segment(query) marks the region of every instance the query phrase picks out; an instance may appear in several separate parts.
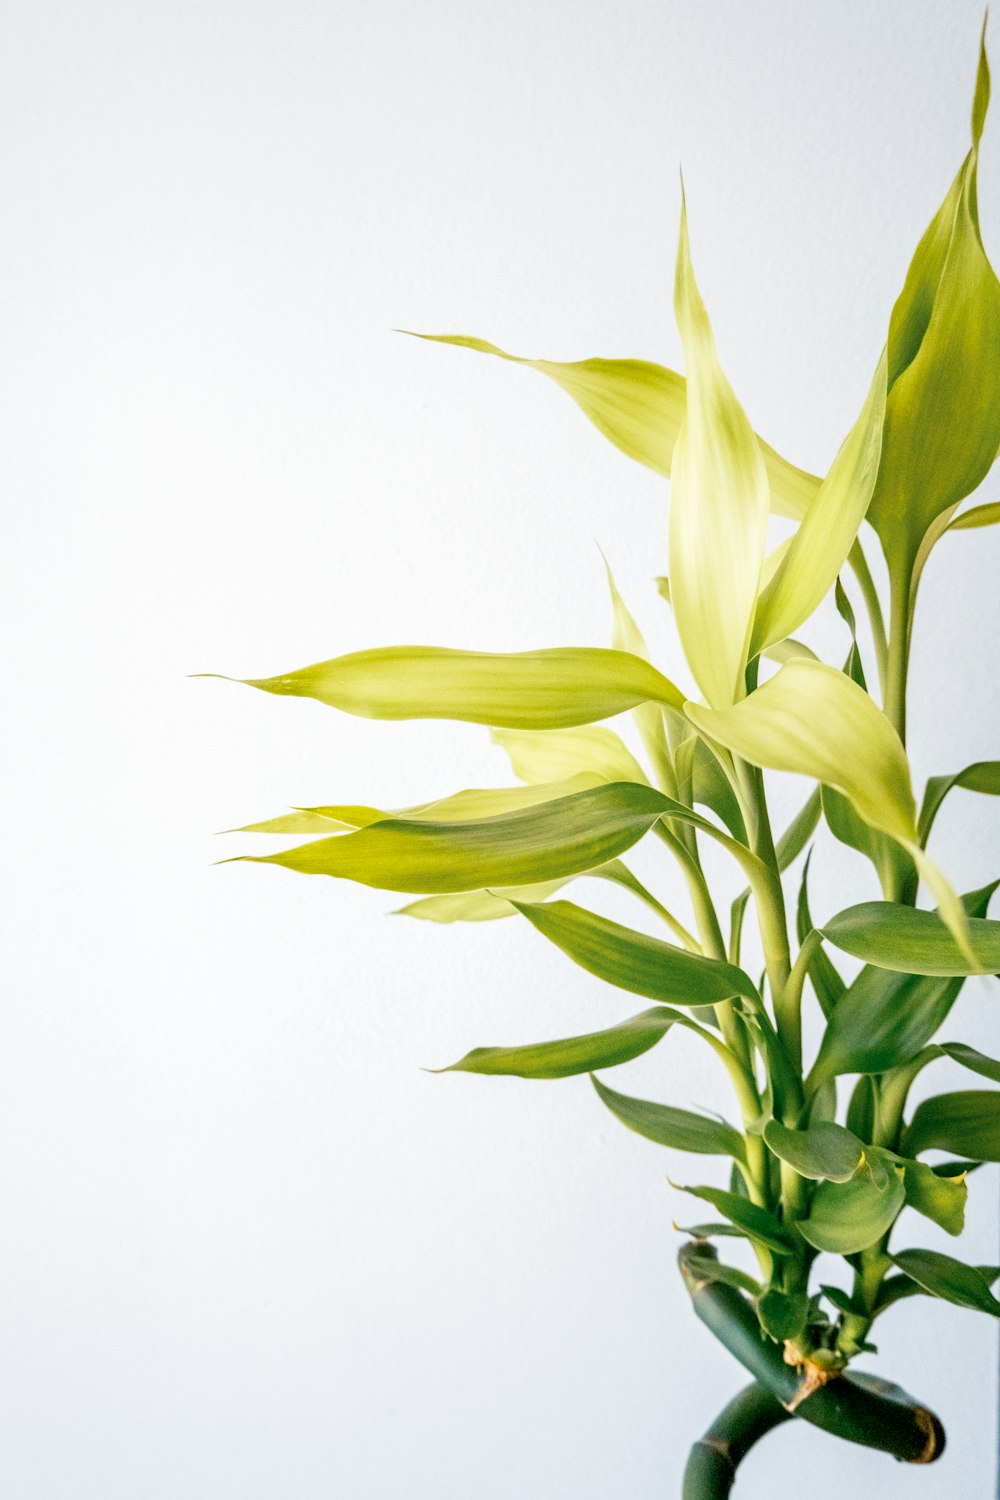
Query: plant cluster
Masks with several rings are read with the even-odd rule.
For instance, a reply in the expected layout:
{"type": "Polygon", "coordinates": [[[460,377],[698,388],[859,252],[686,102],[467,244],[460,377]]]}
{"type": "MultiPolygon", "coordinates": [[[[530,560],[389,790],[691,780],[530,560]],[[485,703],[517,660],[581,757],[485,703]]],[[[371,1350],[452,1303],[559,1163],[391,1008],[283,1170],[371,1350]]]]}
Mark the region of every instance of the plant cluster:
{"type": "MultiPolygon", "coordinates": [[[[846,1370],[890,1307],[919,1294],[1000,1316],[991,1285],[998,1272],[892,1238],[905,1205],[954,1236],[961,1231],[971,1171],[1000,1157],[1000,1091],[979,1086],[908,1103],[915,1079],[943,1057],[995,1085],[1000,1063],[958,1040],[937,1040],[966,977],[1000,971],[1000,923],[986,916],[997,881],[960,896],[927,849],[933,826],[952,790],[1000,794],[1000,761],[930,778],[917,805],[906,748],[906,676],[919,582],[935,546],[955,533],[1000,521],[1000,504],[958,509],[988,473],[1000,446],[1000,287],[981,244],[976,167],[990,89],[985,50],[981,50],[968,155],[918,246],[890,318],[885,346],[855,422],[823,480],[790,464],[756,434],[722,371],[693,270],[683,211],[673,294],[687,377],[642,360],[519,361],[555,381],[626,456],[670,478],[668,577],[659,579],[698,695],[692,697],[650,661],[643,637],[612,581],[614,628],[611,648],[565,647],[504,655],[410,646],[356,652],[250,685],[376,719],[445,718],[489,725],[521,785],[471,790],[402,810],[340,804],[296,810],[241,831],[308,837],[264,862],[414,895],[408,915],[441,923],[519,918],[589,973],[648,1003],[636,1016],[596,1033],[523,1046],[477,1048],[452,1066],[466,1072],[547,1080],[589,1073],[599,1100],[630,1130],[676,1151],[729,1160],[726,1184],[685,1187],[714,1217],[688,1229],[680,1265],[699,1314],[755,1376],[691,1454],[686,1495],[726,1494],[741,1454],[790,1411],[846,1437],[925,1462],[944,1444],[939,1422],[900,1390],[846,1370]],[[739,1124],[623,1092],[601,1076],[653,1048],[675,1027],[686,1028],[714,1053],[732,1084],[739,1124]],[[807,848],[820,823],[874,869],[882,896],[814,922],[810,911],[807,848]],[[607,919],[561,894],[583,875],[619,885],[662,923],[663,937],[607,919]],[[671,912],[622,860],[648,834],[663,844],[683,878],[690,910],[671,912]],[[832,592],[851,639],[844,661],[822,662],[797,634],[832,592]],[[802,809],[778,838],[772,832],[764,771],[794,773],[810,784],[802,809]],[[723,848],[746,884],[726,914],[703,870],[705,840],[723,848]],[[887,609],[866,560],[864,522],[883,549],[888,581],[887,609]],[[640,760],[604,720],[631,713],[645,752],[640,760]],[[803,1001],[822,1013],[822,1037],[810,1056],[803,1048],[803,1001]],[[820,1254],[844,1258],[849,1288],[815,1274],[820,1254]],[[735,1238],[753,1251],[754,1274],[722,1257],[735,1238]],[[771,517],[789,520],[787,539],[767,550],[771,517]],[[794,900],[786,876],[804,855],[794,900]],[[849,980],[838,952],[861,963],[849,980]],[[747,954],[762,953],[763,974],[756,978],[747,954]],[[859,645],[854,607],[868,619],[859,645]]],[[[510,360],[514,357],[476,338],[439,339],[510,360]]]]}

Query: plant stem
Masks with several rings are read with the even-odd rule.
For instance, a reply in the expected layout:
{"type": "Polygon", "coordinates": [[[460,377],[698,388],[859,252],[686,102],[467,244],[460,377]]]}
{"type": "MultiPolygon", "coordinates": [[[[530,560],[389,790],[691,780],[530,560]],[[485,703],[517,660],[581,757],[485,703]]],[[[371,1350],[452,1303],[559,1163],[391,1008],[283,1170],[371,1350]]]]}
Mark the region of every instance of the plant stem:
{"type": "Polygon", "coordinates": [[[857,539],[852,547],[848,560],[857,580],[868,615],[880,685],[885,696],[888,665],[888,648],[884,620],[881,605],[860,539],[857,539]]]}
{"type": "Polygon", "coordinates": [[[885,687],[884,710],[905,745],[906,739],[906,694],[911,622],[911,602],[909,585],[898,572],[892,572],[890,586],[890,626],[887,671],[885,687]]]}
{"type": "Polygon", "coordinates": [[[728,1403],[691,1450],[684,1474],[682,1500],[724,1500],[731,1494],[738,1466],[754,1445],[776,1427],[792,1417],[767,1389],[754,1381],[728,1403]]]}

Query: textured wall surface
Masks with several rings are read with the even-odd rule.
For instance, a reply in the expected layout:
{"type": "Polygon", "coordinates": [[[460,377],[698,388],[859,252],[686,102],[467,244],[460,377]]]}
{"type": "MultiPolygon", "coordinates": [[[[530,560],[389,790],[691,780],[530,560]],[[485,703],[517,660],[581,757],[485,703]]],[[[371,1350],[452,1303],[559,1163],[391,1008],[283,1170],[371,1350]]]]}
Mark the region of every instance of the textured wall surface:
{"type": "MultiPolygon", "coordinates": [[[[665,1183],[714,1172],[627,1135],[598,1105],[585,1079],[547,1085],[424,1074],[478,1044],[535,1040],[608,1024],[631,1007],[513,921],[461,930],[386,919],[386,895],[213,859],[240,846],[209,833],[296,805],[346,799],[396,805],[508,777],[484,729],[440,724],[378,725],[185,674],[265,675],[366,645],[412,641],[497,649],[606,642],[610,620],[597,541],[665,663],[675,648],[651,578],[665,566],[667,487],[607,447],[559,392],[526,371],[395,336],[393,326],[475,333],[530,355],[639,355],[679,364],[670,292],[683,163],[696,263],[726,369],[758,428],[800,464],[824,468],[862,400],[911,251],[965,153],[981,10],[970,0],[699,3],[676,0],[431,0],[8,2],[0,19],[0,185],[4,202],[3,464],[3,1016],[0,1055],[0,1486],[9,1500],[586,1500],[674,1496],[687,1446],[742,1378],[694,1318],[672,1267],[677,1220],[699,1213],[665,1183]]],[[[775,1435],[746,1465],[740,1500],[822,1473],[859,1496],[985,1499],[994,1489],[995,1330],[985,1319],[925,1300],[887,1315],[875,1366],[938,1407],[951,1434],[946,1460],[919,1474],[796,1425],[775,1435]]],[[[997,534],[978,531],[941,546],[922,594],[912,693],[912,756],[920,777],[998,753],[997,534]]],[[[1000,874],[997,808],[958,793],[935,833],[937,855],[964,889],[1000,874]]],[[[678,1037],[618,1078],[676,1103],[729,1108],[714,1066],[678,1037]]],[[[965,1259],[995,1258],[997,1180],[991,1168],[974,1177],[965,1259]]],[[[984,238],[1000,260],[1000,111],[988,124],[980,176],[984,238]]],[[[996,991],[970,984],[948,1032],[997,1052],[996,991]]],[[[870,890],[866,872],[829,850],[813,900],[827,914],[870,890]]],[[[680,902],[672,873],[655,848],[636,863],[680,902]]],[[[809,638],[839,655],[844,631],[832,615],[809,638]]]]}

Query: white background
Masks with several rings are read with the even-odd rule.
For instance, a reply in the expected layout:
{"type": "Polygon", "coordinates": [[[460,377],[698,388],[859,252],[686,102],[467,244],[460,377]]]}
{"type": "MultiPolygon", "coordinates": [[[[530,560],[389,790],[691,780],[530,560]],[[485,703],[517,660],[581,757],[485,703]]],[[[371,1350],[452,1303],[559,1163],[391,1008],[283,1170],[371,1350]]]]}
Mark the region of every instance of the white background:
{"type": "MultiPolygon", "coordinates": [[[[516,921],[462,929],[386,919],[392,896],[214,858],[242,846],[211,832],[309,802],[367,800],[391,806],[510,778],[485,730],[440,724],[380,725],[184,674],[266,675],[366,645],[411,641],[494,649],[607,642],[600,542],[668,671],[680,671],[652,576],[665,567],[666,486],[607,447],[559,392],[527,371],[395,336],[393,326],[475,333],[530,355],[635,355],[679,364],[670,288],[683,163],[696,264],[727,370],[759,429],[799,463],[824,468],[862,400],[911,251],[965,153],[980,20],[979,3],[683,3],[679,0],[71,4],[7,0],[0,34],[3,249],[3,957],[0,1488],[7,1500],[466,1500],[647,1500],[676,1494],[687,1445],[746,1377],[695,1319],[675,1273],[672,1223],[704,1216],[664,1180],[721,1180],[720,1164],[664,1153],[620,1129],[581,1080],[544,1085],[422,1073],[480,1044],[535,1040],[599,1026],[641,1008],[588,978],[516,921]]],[[[917,1472],[794,1423],[745,1464],[741,1500],[820,1472],[856,1495],[986,1498],[994,1486],[995,1330],[986,1319],[921,1298],[886,1316],[875,1366],[939,1409],[951,1439],[940,1466],[917,1472]]],[[[1000,535],[977,531],[942,544],[922,594],[912,698],[912,756],[918,778],[997,753],[996,582],[1000,535]]],[[[996,807],[958,793],[942,817],[935,852],[964,889],[1000,874],[996,807]]],[[[729,1107],[713,1064],[675,1037],[616,1081],[682,1104],[729,1107]]],[[[955,1248],[922,1219],[899,1236],[988,1261],[996,1250],[996,1173],[973,1178],[969,1235],[955,1248]]],[[[813,891],[817,913],[874,893],[865,869],[828,850],[813,891]]],[[[997,991],[971,984],[946,1031],[997,1052],[997,991]]],[[[1000,257],[1000,121],[989,121],[980,182],[985,242],[1000,257]]],[[[635,862],[680,900],[656,848],[635,862]]],[[[811,639],[838,657],[844,628],[829,619],[811,639]]],[[[936,1064],[936,1087],[976,1085],[936,1064]]]]}

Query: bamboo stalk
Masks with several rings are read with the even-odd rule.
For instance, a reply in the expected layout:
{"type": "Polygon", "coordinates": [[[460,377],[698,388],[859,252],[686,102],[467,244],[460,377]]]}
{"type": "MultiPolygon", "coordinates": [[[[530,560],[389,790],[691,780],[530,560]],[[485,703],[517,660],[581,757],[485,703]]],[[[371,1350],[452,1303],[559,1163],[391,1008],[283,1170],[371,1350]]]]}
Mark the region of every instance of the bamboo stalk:
{"type": "Polygon", "coordinates": [[[683,1477],[682,1500],[725,1500],[731,1493],[739,1465],[753,1446],[777,1426],[791,1419],[791,1415],[765,1387],[754,1380],[727,1405],[691,1449],[683,1477]]]}
{"type": "Polygon", "coordinates": [[[695,1241],[683,1246],[678,1256],[681,1272],[699,1318],[786,1410],[837,1437],[886,1452],[906,1462],[927,1463],[937,1460],[945,1446],[945,1432],[938,1418],[897,1386],[876,1377],[849,1372],[815,1385],[785,1361],[782,1346],[763,1337],[758,1318],[749,1300],[736,1289],[706,1278],[705,1263],[716,1257],[709,1245],[695,1241]],[[701,1265],[690,1263],[693,1256],[701,1265]]]}

